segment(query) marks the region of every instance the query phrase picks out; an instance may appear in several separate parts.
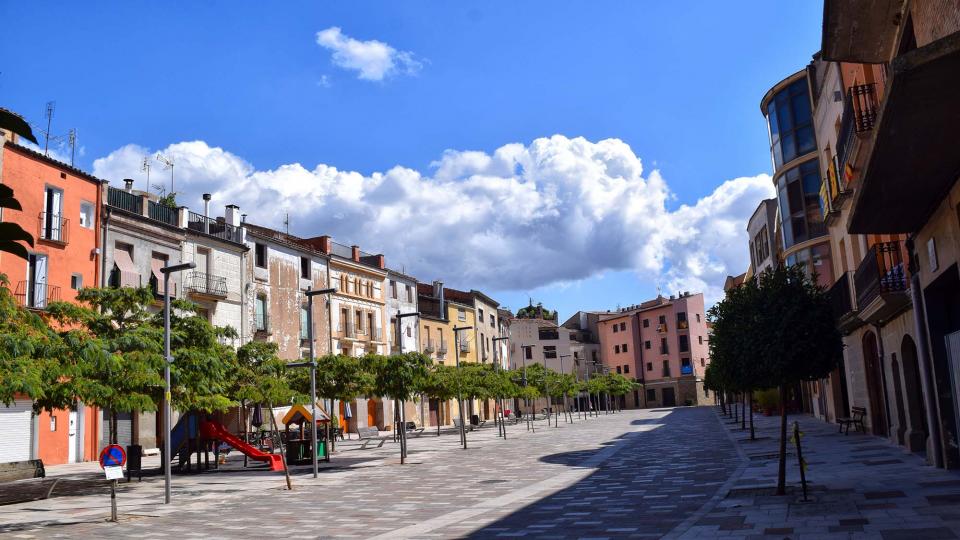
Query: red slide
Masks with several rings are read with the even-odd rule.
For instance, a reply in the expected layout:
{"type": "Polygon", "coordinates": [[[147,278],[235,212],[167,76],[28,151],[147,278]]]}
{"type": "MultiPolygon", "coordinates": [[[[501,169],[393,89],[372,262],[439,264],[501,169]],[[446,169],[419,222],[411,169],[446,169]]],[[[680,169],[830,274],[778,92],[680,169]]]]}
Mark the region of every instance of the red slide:
{"type": "Polygon", "coordinates": [[[200,428],[202,437],[209,439],[214,439],[223,441],[252,459],[256,461],[268,462],[270,466],[270,471],[283,471],[283,466],[281,456],[276,454],[269,454],[261,451],[240,439],[231,433],[220,423],[213,421],[202,421],[200,428]]]}

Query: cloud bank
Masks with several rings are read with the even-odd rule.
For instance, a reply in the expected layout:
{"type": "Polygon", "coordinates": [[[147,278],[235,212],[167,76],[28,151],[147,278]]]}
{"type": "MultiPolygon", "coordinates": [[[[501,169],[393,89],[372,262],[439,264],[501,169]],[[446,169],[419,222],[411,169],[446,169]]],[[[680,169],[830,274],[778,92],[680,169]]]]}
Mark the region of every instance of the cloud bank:
{"type": "Polygon", "coordinates": [[[332,62],[340,68],[357,72],[358,79],[381,81],[390,76],[401,74],[414,75],[420,71],[422,64],[413,53],[406,51],[399,51],[387,44],[377,40],[360,41],[344,34],[339,27],[331,27],[316,33],[316,44],[332,52],[332,62]]]}
{"type": "Polygon", "coordinates": [[[492,152],[447,150],[424,172],[401,166],[367,175],[321,163],[308,168],[298,162],[263,171],[237,155],[202,141],[180,142],[159,150],[127,145],[94,162],[94,174],[118,184],[123,177],[134,177],[142,188],[141,157],[159,152],[175,158],[178,201],[199,209],[200,193],[210,192],[218,204],[238,204],[250,222],[279,228],[289,212],[291,233],[306,237],[329,234],[342,243],[360,245],[365,251],[385,253],[388,265],[427,280],[442,278],[451,286],[498,290],[527,290],[545,285],[582,280],[610,271],[629,270],[666,290],[704,291],[711,302],[721,295],[724,276],[743,272],[748,263],[746,221],[761,200],[774,195],[769,175],[727,179],[706,197],[670,211],[667,205],[673,194],[657,169],[645,175],[641,160],[627,144],[615,138],[595,142],[558,135],[524,144],[508,143],[492,152]]]}

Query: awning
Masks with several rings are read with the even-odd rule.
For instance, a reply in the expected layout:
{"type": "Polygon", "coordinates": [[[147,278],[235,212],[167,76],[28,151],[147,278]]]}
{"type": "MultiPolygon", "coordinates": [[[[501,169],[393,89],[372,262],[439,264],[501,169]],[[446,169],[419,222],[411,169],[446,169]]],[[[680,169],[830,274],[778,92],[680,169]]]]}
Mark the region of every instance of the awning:
{"type": "Polygon", "coordinates": [[[119,285],[122,287],[141,287],[140,275],[135,266],[128,251],[121,249],[114,249],[114,263],[120,273],[120,281],[119,285]]]}
{"type": "Polygon", "coordinates": [[[960,172],[960,155],[955,137],[949,135],[960,125],[960,101],[957,97],[957,90],[960,86],[960,31],[895,58],[891,63],[885,101],[878,117],[873,147],[862,171],[861,185],[856,193],[848,232],[859,234],[908,233],[919,231],[956,181],[960,172]]]}
{"type": "Polygon", "coordinates": [[[165,295],[164,282],[164,277],[161,270],[164,266],[164,260],[156,258],[151,258],[151,267],[152,273],[157,282],[156,295],[165,295]]]}

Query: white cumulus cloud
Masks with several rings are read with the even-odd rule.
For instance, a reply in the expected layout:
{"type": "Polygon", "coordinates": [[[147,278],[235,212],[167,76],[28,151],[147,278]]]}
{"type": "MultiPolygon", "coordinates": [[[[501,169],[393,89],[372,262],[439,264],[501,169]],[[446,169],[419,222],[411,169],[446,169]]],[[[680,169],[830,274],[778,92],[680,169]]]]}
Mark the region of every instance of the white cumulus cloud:
{"type": "Polygon", "coordinates": [[[316,33],[316,43],[326,49],[332,51],[332,61],[337,67],[358,72],[359,79],[380,81],[392,75],[400,74],[415,75],[422,67],[422,62],[411,52],[398,50],[386,43],[376,40],[361,41],[344,34],[339,27],[331,27],[316,33]]]}
{"type": "Polygon", "coordinates": [[[385,253],[389,266],[404,269],[424,280],[443,278],[452,286],[499,290],[519,290],[586,279],[610,271],[633,270],[642,279],[670,290],[704,291],[710,301],[720,297],[724,276],[743,272],[748,262],[746,222],[759,201],[774,194],[769,175],[729,179],[702,199],[670,211],[666,203],[673,196],[659,170],[645,174],[641,160],[627,144],[615,138],[596,141],[555,135],[525,144],[511,143],[489,152],[447,150],[425,172],[401,166],[367,175],[324,164],[309,166],[292,162],[266,171],[227,151],[200,141],[182,142],[154,150],[127,145],[94,162],[94,175],[116,182],[125,177],[140,178],[140,159],[158,150],[175,158],[178,201],[198,208],[201,193],[210,192],[218,204],[238,204],[253,223],[280,228],[286,214],[290,215],[291,233],[306,237],[329,234],[343,243],[360,245],[365,251],[385,253]]]}

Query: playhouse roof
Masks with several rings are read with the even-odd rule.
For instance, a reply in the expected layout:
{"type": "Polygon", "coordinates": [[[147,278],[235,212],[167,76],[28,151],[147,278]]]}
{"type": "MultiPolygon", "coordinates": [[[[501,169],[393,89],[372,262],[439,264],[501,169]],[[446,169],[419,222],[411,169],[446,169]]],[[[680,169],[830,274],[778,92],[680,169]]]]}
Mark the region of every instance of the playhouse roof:
{"type": "MultiPolygon", "coordinates": [[[[285,425],[289,425],[293,423],[309,423],[312,418],[311,410],[302,405],[297,404],[292,406],[286,414],[282,417],[281,423],[285,425]]],[[[317,408],[318,416],[317,421],[322,423],[329,422],[330,418],[320,404],[317,404],[317,408]]]]}

